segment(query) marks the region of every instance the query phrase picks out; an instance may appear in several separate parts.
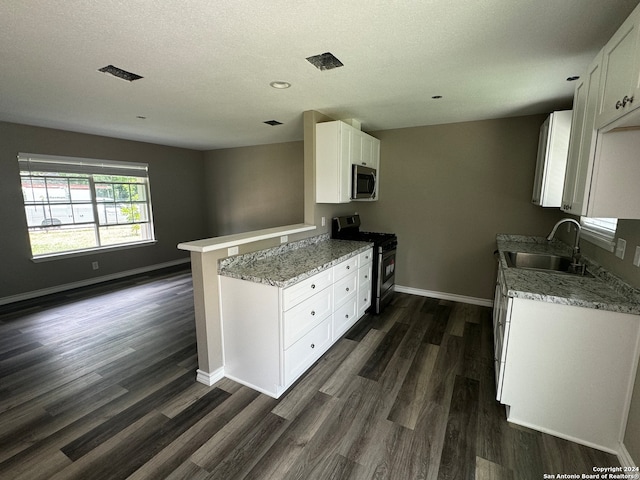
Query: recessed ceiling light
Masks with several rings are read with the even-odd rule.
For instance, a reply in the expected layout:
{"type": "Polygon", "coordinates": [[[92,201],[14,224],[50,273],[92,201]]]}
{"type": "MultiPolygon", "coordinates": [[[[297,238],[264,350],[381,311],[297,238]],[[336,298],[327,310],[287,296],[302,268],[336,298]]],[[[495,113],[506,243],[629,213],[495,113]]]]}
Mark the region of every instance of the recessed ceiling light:
{"type": "Polygon", "coordinates": [[[137,74],[129,72],[119,68],[112,65],[108,65],[97,70],[101,72],[110,74],[116,77],[130,82],[144,78],[137,74]]]}
{"type": "Polygon", "coordinates": [[[343,63],[332,54],[329,52],[325,52],[325,53],[313,56],[308,57],[305,59],[317,68],[322,71],[342,67],[343,63]]]}
{"type": "Polygon", "coordinates": [[[281,124],[283,123],[276,120],[270,120],[268,121],[264,121],[263,123],[273,126],[283,125],[281,124]]]}
{"type": "Polygon", "coordinates": [[[567,78],[566,81],[570,81],[569,82],[577,80],[581,77],[578,76],[571,76],[567,78]]]}
{"type": "Polygon", "coordinates": [[[274,81],[270,83],[270,86],[277,89],[286,89],[290,87],[292,85],[288,82],[284,81],[274,81]]]}

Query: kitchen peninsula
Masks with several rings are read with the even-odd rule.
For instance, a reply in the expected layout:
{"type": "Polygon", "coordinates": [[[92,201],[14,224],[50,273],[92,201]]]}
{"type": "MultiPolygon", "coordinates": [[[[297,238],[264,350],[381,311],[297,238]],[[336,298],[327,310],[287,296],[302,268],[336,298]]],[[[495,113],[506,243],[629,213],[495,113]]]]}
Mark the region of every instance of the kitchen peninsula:
{"type": "Polygon", "coordinates": [[[225,258],[217,257],[215,271],[209,258],[203,262],[206,252],[193,251],[193,245],[181,245],[181,248],[191,247],[194,278],[194,291],[200,290],[196,303],[196,321],[199,328],[198,339],[199,368],[197,380],[210,385],[225,376],[275,397],[280,396],[293,382],[361,317],[371,302],[371,270],[372,248],[371,243],[330,239],[328,233],[271,248],[225,258]],[[209,334],[220,346],[220,366],[213,371],[203,370],[201,347],[211,353],[211,345],[201,341],[201,329],[206,341],[209,334]]]}

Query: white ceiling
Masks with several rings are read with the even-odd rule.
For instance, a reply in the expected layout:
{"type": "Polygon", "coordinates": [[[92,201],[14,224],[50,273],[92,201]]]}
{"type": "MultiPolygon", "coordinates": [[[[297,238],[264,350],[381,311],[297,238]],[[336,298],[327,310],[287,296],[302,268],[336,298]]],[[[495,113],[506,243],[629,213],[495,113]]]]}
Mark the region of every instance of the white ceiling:
{"type": "Polygon", "coordinates": [[[3,0],[0,4],[0,120],[192,148],[200,150],[302,140],[302,111],[314,109],[336,118],[356,118],[367,131],[542,113],[570,106],[574,85],[565,79],[582,72],[639,0],[192,0],[3,0]],[[329,71],[318,71],[304,58],[331,51],[345,66],[329,71]],[[145,78],[131,83],[96,71],[109,63],[145,78]],[[276,79],[292,83],[288,90],[275,90],[268,85],[276,79]],[[284,124],[274,127],[261,123],[273,118],[284,124]]]}

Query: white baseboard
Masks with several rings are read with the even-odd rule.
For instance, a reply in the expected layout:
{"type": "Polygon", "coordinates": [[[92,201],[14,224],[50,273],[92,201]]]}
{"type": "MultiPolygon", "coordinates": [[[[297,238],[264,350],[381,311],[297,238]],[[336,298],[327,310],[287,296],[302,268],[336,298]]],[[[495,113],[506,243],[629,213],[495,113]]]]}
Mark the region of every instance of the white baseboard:
{"type": "Polygon", "coordinates": [[[199,369],[197,370],[197,374],[196,381],[204,384],[208,386],[211,386],[220,380],[224,378],[224,369],[225,368],[221,367],[213,372],[209,373],[199,369]]]}
{"type": "Polygon", "coordinates": [[[27,300],[43,296],[92,285],[108,281],[115,280],[152,271],[188,263],[190,262],[190,258],[182,259],[148,266],[107,275],[71,283],[63,284],[47,288],[10,296],[0,298],[0,305],[3,305],[20,301],[27,300]]]}
{"type": "Polygon", "coordinates": [[[493,306],[493,300],[473,297],[464,296],[460,295],[434,291],[420,289],[397,285],[395,287],[395,291],[403,293],[452,301],[482,306],[491,307],[493,306]]]}
{"type": "Polygon", "coordinates": [[[617,454],[618,460],[622,467],[637,468],[633,460],[625,446],[624,443],[620,443],[619,450],[617,454]]]}

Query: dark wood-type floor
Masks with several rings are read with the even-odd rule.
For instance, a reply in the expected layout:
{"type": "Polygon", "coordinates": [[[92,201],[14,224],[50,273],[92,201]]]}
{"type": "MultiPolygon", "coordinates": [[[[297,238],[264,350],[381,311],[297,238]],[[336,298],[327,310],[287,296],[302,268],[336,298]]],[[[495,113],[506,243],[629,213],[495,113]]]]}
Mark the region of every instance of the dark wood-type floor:
{"type": "Polygon", "coordinates": [[[278,401],[226,379],[211,388],[195,382],[196,354],[191,276],[184,271],[121,282],[0,309],[0,479],[305,479],[542,479],[544,473],[591,474],[593,466],[619,465],[614,456],[506,423],[504,408],[495,401],[490,309],[408,295],[397,294],[392,306],[379,317],[365,317],[278,401]]]}

